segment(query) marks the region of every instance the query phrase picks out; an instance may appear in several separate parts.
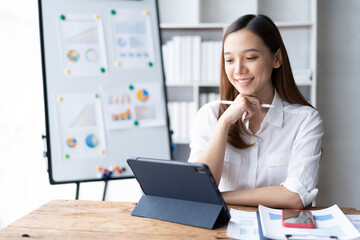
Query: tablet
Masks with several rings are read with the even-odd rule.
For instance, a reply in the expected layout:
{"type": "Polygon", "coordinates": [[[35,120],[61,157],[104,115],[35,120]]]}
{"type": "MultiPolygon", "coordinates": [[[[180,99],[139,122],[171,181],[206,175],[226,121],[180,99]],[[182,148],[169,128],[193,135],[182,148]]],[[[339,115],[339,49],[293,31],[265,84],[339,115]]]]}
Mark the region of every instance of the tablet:
{"type": "Polygon", "coordinates": [[[207,165],[198,163],[189,163],[169,160],[144,158],[139,157],[135,158],[128,158],[127,162],[139,183],[144,194],[131,214],[135,216],[148,217],[168,221],[207,228],[215,228],[228,222],[230,218],[230,214],[213,177],[207,165]]]}

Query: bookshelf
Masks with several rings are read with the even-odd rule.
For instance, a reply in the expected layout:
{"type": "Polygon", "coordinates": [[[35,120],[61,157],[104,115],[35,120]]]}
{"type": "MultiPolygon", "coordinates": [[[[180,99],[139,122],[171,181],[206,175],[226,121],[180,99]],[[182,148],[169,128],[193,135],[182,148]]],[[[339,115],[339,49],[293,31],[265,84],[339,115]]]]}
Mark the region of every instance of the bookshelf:
{"type": "Polygon", "coordinates": [[[192,119],[197,111],[204,103],[217,97],[218,92],[221,43],[223,34],[229,24],[237,18],[245,14],[264,14],[270,17],[278,27],[285,43],[293,70],[296,82],[304,96],[316,107],[316,91],[317,81],[316,77],[317,39],[317,0],[220,0],[158,0],[159,6],[163,51],[169,106],[171,127],[174,132],[173,139],[175,145],[175,159],[185,160],[189,157],[190,130],[192,119]],[[174,115],[174,110],[179,112],[174,115]],[[189,106],[184,106],[187,102],[189,106]],[[185,126],[180,125],[185,122],[185,126]]]}

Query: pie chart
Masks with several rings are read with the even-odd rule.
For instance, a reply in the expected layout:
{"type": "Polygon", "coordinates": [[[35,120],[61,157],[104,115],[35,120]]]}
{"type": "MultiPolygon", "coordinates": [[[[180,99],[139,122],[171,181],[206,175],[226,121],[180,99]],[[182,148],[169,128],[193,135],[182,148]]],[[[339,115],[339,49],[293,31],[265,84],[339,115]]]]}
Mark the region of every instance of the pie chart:
{"type": "Polygon", "coordinates": [[[91,148],[95,148],[99,143],[99,138],[93,134],[89,134],[86,138],[86,140],[85,141],[87,146],[91,148]]]}
{"type": "Polygon", "coordinates": [[[67,139],[66,143],[69,148],[75,148],[77,144],[77,140],[75,138],[71,137],[67,139]]]}
{"type": "Polygon", "coordinates": [[[99,57],[99,56],[98,52],[94,49],[88,49],[86,52],[86,58],[88,62],[95,63],[98,61],[99,57]]]}
{"type": "Polygon", "coordinates": [[[69,60],[69,61],[74,62],[75,62],[79,61],[80,57],[80,55],[78,51],[74,50],[70,50],[67,54],[67,56],[69,60]]]}
{"type": "Polygon", "coordinates": [[[140,90],[137,92],[137,97],[139,101],[145,102],[149,100],[149,93],[144,89],[140,90]]]}

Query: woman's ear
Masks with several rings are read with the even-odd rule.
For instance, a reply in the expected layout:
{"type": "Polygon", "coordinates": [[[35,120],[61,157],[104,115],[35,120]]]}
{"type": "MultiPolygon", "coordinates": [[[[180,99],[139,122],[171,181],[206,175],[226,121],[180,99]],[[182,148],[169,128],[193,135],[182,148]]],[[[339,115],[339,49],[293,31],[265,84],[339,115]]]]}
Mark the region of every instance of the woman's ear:
{"type": "Polygon", "coordinates": [[[274,59],[273,68],[277,68],[276,69],[280,67],[282,63],[282,58],[281,49],[279,48],[276,53],[275,52],[274,59]]]}

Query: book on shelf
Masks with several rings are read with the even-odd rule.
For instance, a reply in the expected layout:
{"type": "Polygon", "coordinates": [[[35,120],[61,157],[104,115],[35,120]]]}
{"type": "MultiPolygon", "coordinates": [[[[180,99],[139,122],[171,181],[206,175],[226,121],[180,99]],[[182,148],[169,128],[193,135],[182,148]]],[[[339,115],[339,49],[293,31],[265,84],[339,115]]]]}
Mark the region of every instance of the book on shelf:
{"type": "Polygon", "coordinates": [[[193,121],[195,117],[196,111],[197,111],[195,102],[182,101],[180,102],[168,102],[169,115],[170,123],[170,127],[173,132],[173,137],[172,135],[173,142],[190,142],[190,133],[192,126],[193,121]]]}
{"type": "Polygon", "coordinates": [[[310,82],[312,77],[312,73],[311,69],[294,69],[293,72],[294,78],[296,82],[300,84],[304,82],[310,82]]]}
{"type": "Polygon", "coordinates": [[[201,37],[197,35],[193,36],[173,36],[173,39],[163,44],[162,48],[166,78],[167,84],[176,84],[200,82],[207,83],[211,83],[218,82],[219,77],[221,52],[221,41],[201,41],[201,37]]]}
{"type": "Polygon", "coordinates": [[[219,100],[220,98],[219,93],[213,92],[209,93],[200,93],[199,105],[200,107],[204,105],[209,102],[216,100],[219,100]]]}

